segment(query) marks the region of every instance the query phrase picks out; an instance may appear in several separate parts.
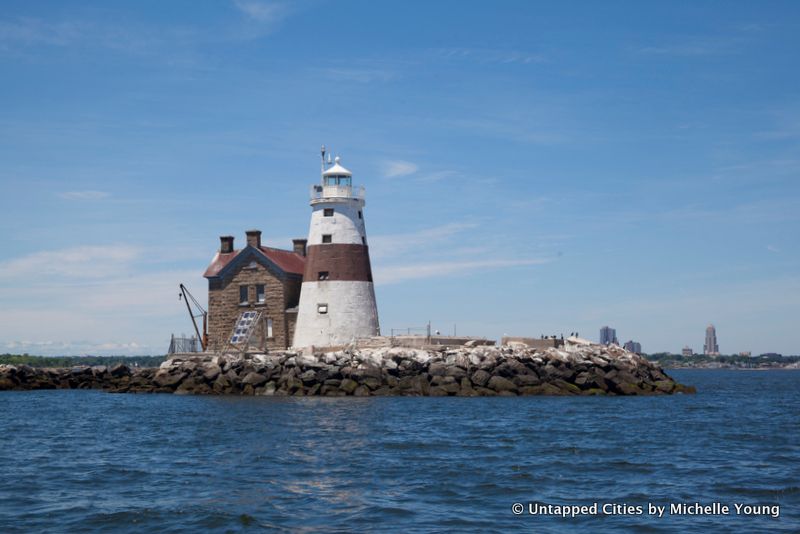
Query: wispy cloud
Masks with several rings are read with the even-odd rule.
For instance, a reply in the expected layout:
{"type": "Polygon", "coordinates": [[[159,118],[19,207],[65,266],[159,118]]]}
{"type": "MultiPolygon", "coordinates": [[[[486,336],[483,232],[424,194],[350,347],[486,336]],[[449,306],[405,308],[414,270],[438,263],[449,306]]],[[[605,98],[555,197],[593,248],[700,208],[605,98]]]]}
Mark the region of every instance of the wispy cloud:
{"type": "Polygon", "coordinates": [[[35,18],[22,17],[12,21],[0,21],[0,43],[16,43],[26,45],[37,45],[66,46],[82,38],[87,28],[84,23],[69,21],[50,22],[35,18]]]}
{"type": "Polygon", "coordinates": [[[766,248],[769,252],[776,253],[780,253],[781,251],[779,248],[773,245],[767,245],[766,248]]]}
{"type": "Polygon", "coordinates": [[[656,56],[666,56],[689,57],[712,56],[732,53],[737,52],[741,44],[741,40],[732,38],[723,38],[715,39],[687,37],[673,42],[643,46],[635,49],[636,52],[643,55],[656,56]]]}
{"type": "Polygon", "coordinates": [[[106,198],[110,196],[110,193],[102,191],[90,190],[86,190],[82,191],[71,191],[58,193],[58,196],[64,199],[71,200],[98,200],[106,198]]]}
{"type": "MultiPolygon", "coordinates": [[[[177,298],[179,282],[197,279],[199,273],[193,271],[123,272],[114,275],[107,272],[76,284],[56,277],[43,277],[38,273],[30,273],[18,283],[4,287],[0,299],[0,347],[5,346],[7,351],[41,354],[164,354],[171,334],[191,333],[192,328],[184,306],[177,298]]],[[[196,283],[191,289],[200,302],[206,302],[205,287],[196,283]]]]}
{"type": "Polygon", "coordinates": [[[150,347],[134,341],[124,342],[94,342],[86,340],[70,341],[59,341],[49,340],[43,341],[16,340],[12,341],[0,341],[0,351],[16,354],[25,353],[43,356],[78,355],[119,355],[126,356],[159,354],[164,352],[164,347],[150,347]]]}
{"type": "Polygon", "coordinates": [[[234,5],[244,14],[248,17],[262,23],[274,23],[282,19],[286,13],[286,6],[280,3],[251,0],[235,0],[234,5]]]}
{"type": "Polygon", "coordinates": [[[450,47],[434,49],[433,52],[436,57],[449,60],[466,60],[481,63],[516,64],[528,64],[543,63],[547,61],[546,57],[541,54],[515,50],[450,47]]]}
{"type": "Polygon", "coordinates": [[[375,272],[376,283],[385,285],[415,279],[440,277],[455,274],[467,274],[512,267],[529,266],[547,263],[553,260],[541,258],[519,259],[496,258],[479,260],[432,262],[418,263],[405,265],[376,267],[375,272]]]}
{"type": "Polygon", "coordinates": [[[291,6],[287,3],[258,0],[234,0],[233,4],[245,18],[247,24],[242,29],[238,38],[251,39],[262,37],[271,33],[291,14],[296,5],[291,6]]]}
{"type": "Polygon", "coordinates": [[[0,263],[0,280],[22,277],[27,278],[32,278],[31,282],[44,280],[48,276],[63,276],[77,278],[95,278],[114,275],[119,275],[124,268],[129,267],[132,262],[140,256],[140,250],[134,247],[120,246],[83,246],[65,249],[40,251],[25,256],[0,263]]]}
{"type": "Polygon", "coordinates": [[[409,175],[418,171],[418,166],[414,163],[408,161],[398,160],[386,161],[383,166],[383,177],[390,178],[409,175]]]}
{"type": "Polygon", "coordinates": [[[333,67],[329,68],[317,69],[314,71],[321,76],[333,81],[346,82],[368,83],[377,82],[386,82],[395,79],[397,75],[396,71],[378,68],[340,68],[333,67]]]}
{"type": "Polygon", "coordinates": [[[422,229],[414,232],[386,235],[378,235],[370,238],[370,255],[374,258],[382,258],[401,255],[410,250],[423,251],[425,247],[438,246],[445,242],[449,241],[452,237],[461,232],[475,227],[476,223],[450,223],[440,226],[422,229]]]}

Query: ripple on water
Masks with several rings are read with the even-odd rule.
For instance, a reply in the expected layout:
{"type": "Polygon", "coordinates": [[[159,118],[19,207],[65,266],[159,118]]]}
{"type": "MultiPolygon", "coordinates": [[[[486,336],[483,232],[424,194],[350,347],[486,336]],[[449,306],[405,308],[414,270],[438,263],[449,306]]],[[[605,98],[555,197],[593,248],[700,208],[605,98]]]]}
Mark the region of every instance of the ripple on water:
{"type": "Polygon", "coordinates": [[[402,530],[408,532],[534,530],[538,532],[605,531],[659,532],[800,531],[800,421],[794,410],[800,399],[800,372],[750,374],[720,371],[674,372],[677,379],[698,386],[698,396],[640,398],[444,398],[300,399],[114,395],[88,391],[55,391],[0,394],[4,415],[0,422],[0,532],[58,531],[135,532],[154,530],[169,532],[271,530],[332,532],[402,530]],[[781,503],[781,520],[758,518],[671,517],[659,520],[627,516],[567,519],[511,515],[510,506],[515,502],[590,504],[594,502],[715,502],[781,503]]]}

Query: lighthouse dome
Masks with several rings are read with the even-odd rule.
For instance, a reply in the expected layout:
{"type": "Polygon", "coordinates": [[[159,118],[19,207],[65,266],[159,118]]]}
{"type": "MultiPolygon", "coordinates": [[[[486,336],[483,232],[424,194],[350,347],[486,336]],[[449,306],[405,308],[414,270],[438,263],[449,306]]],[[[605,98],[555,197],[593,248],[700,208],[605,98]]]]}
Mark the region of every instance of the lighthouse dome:
{"type": "Polygon", "coordinates": [[[340,163],[340,158],[338,155],[335,159],[335,164],[323,172],[323,176],[344,176],[351,177],[352,175],[351,171],[343,167],[340,163]]]}

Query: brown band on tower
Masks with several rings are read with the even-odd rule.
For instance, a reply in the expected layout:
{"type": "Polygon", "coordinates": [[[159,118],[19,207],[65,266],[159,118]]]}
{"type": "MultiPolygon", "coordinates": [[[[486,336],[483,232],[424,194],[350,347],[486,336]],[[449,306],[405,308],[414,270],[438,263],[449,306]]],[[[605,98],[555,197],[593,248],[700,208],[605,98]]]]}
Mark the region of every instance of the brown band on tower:
{"type": "Polygon", "coordinates": [[[308,246],[303,282],[307,282],[328,280],[333,281],[373,281],[367,246],[358,244],[324,244],[308,246]]]}

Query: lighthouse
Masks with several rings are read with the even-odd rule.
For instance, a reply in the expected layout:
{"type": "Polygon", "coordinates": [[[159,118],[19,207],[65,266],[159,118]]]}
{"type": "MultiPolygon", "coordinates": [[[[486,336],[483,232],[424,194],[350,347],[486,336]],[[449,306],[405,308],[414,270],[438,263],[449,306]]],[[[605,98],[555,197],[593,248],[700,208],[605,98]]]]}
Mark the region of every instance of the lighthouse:
{"type": "Polygon", "coordinates": [[[323,145],[321,183],[312,186],[310,203],[312,210],[305,266],[293,343],[294,347],[330,347],[348,344],[359,338],[379,335],[379,323],[364,220],[364,187],[353,187],[352,173],[341,164],[341,159],[337,156],[331,166],[330,156],[325,160],[326,150],[323,145]]]}

